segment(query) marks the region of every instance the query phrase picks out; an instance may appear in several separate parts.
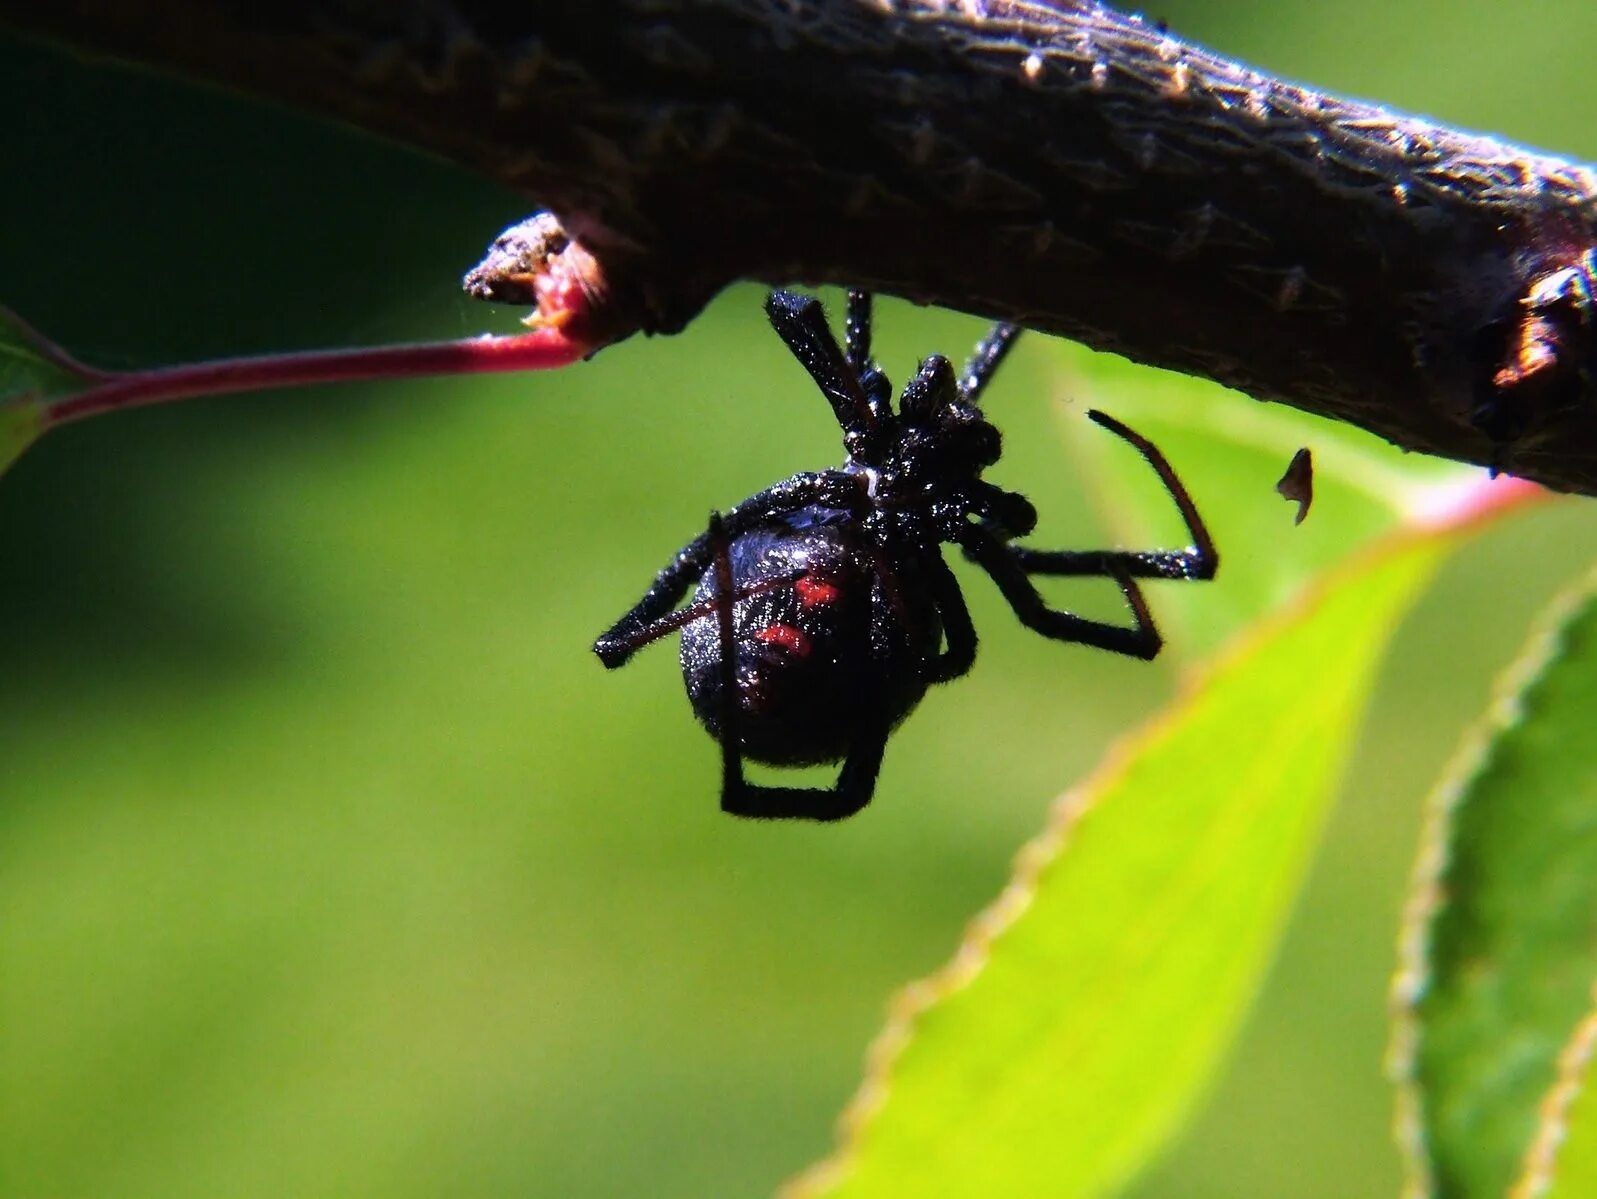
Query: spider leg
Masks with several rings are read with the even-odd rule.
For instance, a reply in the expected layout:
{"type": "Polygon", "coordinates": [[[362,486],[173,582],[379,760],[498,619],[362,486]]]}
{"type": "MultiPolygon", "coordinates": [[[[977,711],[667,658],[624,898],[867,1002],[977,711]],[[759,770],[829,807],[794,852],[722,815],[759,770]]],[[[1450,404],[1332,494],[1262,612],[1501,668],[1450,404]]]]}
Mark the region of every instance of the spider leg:
{"type": "Polygon", "coordinates": [[[932,682],[940,683],[959,678],[969,671],[975,659],[977,638],[963,595],[957,580],[937,549],[934,547],[923,556],[923,567],[927,572],[942,623],[945,643],[943,652],[930,664],[929,675],[932,682]]]}
{"type": "Polygon", "coordinates": [[[966,513],[975,514],[996,535],[1005,540],[1027,535],[1034,530],[1037,522],[1036,508],[1026,497],[1014,492],[1007,491],[983,480],[976,480],[964,484],[955,494],[956,518],[961,520],[966,513]]]}
{"type": "MultiPolygon", "coordinates": [[[[622,666],[637,650],[693,619],[672,612],[713,561],[713,544],[708,531],[684,546],[657,576],[640,601],[594,642],[594,650],[607,669],[622,666]]],[[[860,503],[861,484],[858,476],[835,470],[800,473],[741,502],[718,519],[731,539],[770,519],[812,505],[851,509],[860,503]]]]}
{"type": "Polygon", "coordinates": [[[1185,550],[1126,551],[1118,550],[1077,551],[1044,551],[1021,546],[1010,547],[1016,561],[1026,573],[1054,576],[1115,576],[1120,573],[1133,578],[1155,578],[1197,580],[1213,579],[1217,571],[1220,558],[1209,533],[1188,492],[1157,447],[1125,425],[1097,410],[1089,411],[1088,417],[1130,443],[1153,467],[1184,518],[1193,545],[1185,550]]]}
{"type": "MultiPolygon", "coordinates": [[[[744,776],[739,732],[739,691],[734,620],[734,601],[715,604],[720,636],[721,702],[719,737],[722,765],[722,810],[733,815],[762,819],[804,819],[833,822],[855,814],[870,802],[890,730],[888,722],[872,716],[856,733],[835,786],[829,789],[762,786],[748,782],[744,776]]],[[[733,575],[730,558],[728,529],[719,517],[712,515],[709,533],[719,596],[733,594],[733,575]]],[[[881,707],[867,701],[862,710],[873,713],[881,707]]]]}
{"type": "Polygon", "coordinates": [[[1098,551],[1051,551],[1011,545],[1010,550],[1018,564],[1028,574],[1061,577],[1113,577],[1119,574],[1140,579],[1207,580],[1214,576],[1214,562],[1200,562],[1195,552],[1166,550],[1144,551],[1104,550],[1098,551]]]}
{"type": "Polygon", "coordinates": [[[844,819],[858,812],[870,803],[890,732],[884,723],[859,729],[833,789],[761,786],[747,782],[742,773],[741,756],[735,737],[724,731],[721,740],[723,772],[721,810],[733,815],[761,819],[804,819],[828,822],[844,819]]]}
{"type": "MultiPolygon", "coordinates": [[[[717,598],[713,597],[671,611],[655,620],[631,639],[631,652],[695,621],[712,615],[716,612],[719,602],[717,598]]],[[[733,593],[734,604],[760,595],[790,587],[807,572],[797,571],[772,577],[736,588],[733,593]]]]}
{"type": "Polygon", "coordinates": [[[844,354],[847,363],[857,376],[863,375],[870,363],[872,332],[872,295],[868,291],[852,290],[847,291],[845,325],[844,354]]]}
{"type": "Polygon", "coordinates": [[[826,321],[820,301],[777,289],[767,296],[765,307],[772,326],[829,400],[852,453],[879,425],[878,416],[861,384],[858,373],[840,348],[826,321]]]}
{"type": "Polygon", "coordinates": [[[988,528],[967,523],[949,530],[952,536],[993,579],[1023,625],[1051,639],[1082,643],[1145,660],[1155,658],[1163,644],[1136,580],[1115,561],[1109,561],[1107,573],[1117,581],[1135,622],[1131,628],[1085,618],[1069,612],[1048,608],[1016,556],[1015,551],[988,528]]]}
{"type": "Polygon", "coordinates": [[[1021,331],[1019,326],[1005,322],[995,324],[975,348],[962,370],[959,387],[965,401],[973,405],[977,404],[982,392],[1021,331]]]}
{"type": "MultiPolygon", "coordinates": [[[[1180,512],[1192,541],[1191,547],[1184,551],[1157,551],[1122,555],[1119,560],[1126,569],[1135,570],[1151,567],[1158,569],[1158,577],[1176,577],[1200,580],[1213,579],[1219,567],[1219,555],[1212,538],[1189,493],[1160,450],[1150,441],[1114,418],[1098,410],[1089,410],[1087,417],[1132,445],[1153,468],[1180,512]]],[[[1063,564],[1063,559],[1054,558],[1055,564],[1063,564]]],[[[1047,573],[1056,573],[1051,567],[1047,573]]]]}
{"type": "Polygon", "coordinates": [[[871,359],[873,294],[866,291],[850,289],[847,293],[845,322],[844,357],[850,369],[855,372],[874,418],[878,421],[891,417],[891,383],[871,359]]]}

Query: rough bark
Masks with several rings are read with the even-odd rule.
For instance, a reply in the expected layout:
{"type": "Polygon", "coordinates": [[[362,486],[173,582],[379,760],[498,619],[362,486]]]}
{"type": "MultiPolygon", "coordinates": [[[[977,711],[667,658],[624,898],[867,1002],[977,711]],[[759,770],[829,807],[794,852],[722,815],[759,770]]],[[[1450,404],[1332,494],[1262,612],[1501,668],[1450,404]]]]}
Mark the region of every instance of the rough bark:
{"type": "Polygon", "coordinates": [[[602,269],[616,331],[680,329],[720,287],[736,279],[846,283],[1018,322],[1362,426],[1408,448],[1496,466],[1564,490],[1597,494],[1597,385],[1588,380],[1597,274],[1597,171],[1284,83],[1188,44],[1153,23],[1075,0],[316,0],[270,5],[238,0],[0,1],[0,22],[307,106],[445,156],[512,186],[555,214],[602,269]]]}

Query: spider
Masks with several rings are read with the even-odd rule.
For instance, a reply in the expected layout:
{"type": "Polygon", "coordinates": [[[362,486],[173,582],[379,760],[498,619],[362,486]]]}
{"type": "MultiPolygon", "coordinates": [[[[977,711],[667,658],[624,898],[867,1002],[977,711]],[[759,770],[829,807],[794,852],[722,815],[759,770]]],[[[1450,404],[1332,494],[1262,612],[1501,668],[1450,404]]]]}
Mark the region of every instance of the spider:
{"type": "Polygon", "coordinates": [[[833,821],[855,814],[871,800],[889,735],[933,685],[963,676],[972,666],[978,641],[959,585],[942,555],[942,544],[956,545],[991,577],[1022,623],[1046,637],[1152,660],[1162,645],[1137,579],[1212,579],[1219,563],[1216,549],[1190,497],[1157,447],[1098,410],[1087,416],[1134,446],[1159,476],[1185,520],[1193,545],[1183,550],[1048,551],[1012,544],[1035,528],[1036,510],[1026,498],[982,480],[982,472],[1000,457],[1000,432],[983,417],[978,400],[1019,333],[1016,326],[999,322],[979,343],[959,375],[941,354],[924,359],[893,411],[889,381],[871,358],[871,295],[848,292],[844,343],[840,349],[817,300],[778,289],[764,306],[776,332],[827,397],[842,430],[847,459],[841,467],[795,475],[710,518],[707,530],[678,552],[637,603],[593,647],[607,669],[622,666],[637,650],[681,628],[680,663],[693,710],[721,746],[723,810],[738,816],[833,821]],[[1033,576],[1106,576],[1116,582],[1131,613],[1128,627],[1049,608],[1032,583],[1033,576]],[[744,778],[744,757],[781,767],[843,761],[836,784],[828,789],[756,785],[744,778]],[[696,583],[692,602],[677,606],[696,583]]]}

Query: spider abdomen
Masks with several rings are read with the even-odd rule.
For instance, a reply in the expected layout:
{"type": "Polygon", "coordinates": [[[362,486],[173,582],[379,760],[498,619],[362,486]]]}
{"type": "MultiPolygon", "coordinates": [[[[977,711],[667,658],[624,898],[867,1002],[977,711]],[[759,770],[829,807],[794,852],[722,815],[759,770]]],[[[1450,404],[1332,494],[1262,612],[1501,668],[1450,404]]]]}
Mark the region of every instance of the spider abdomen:
{"type": "MultiPolygon", "coordinates": [[[[920,699],[928,686],[928,662],[938,649],[941,633],[936,611],[921,588],[900,587],[895,570],[850,523],[829,523],[829,509],[809,508],[735,538],[728,548],[736,599],[733,611],[738,737],[742,751],[751,758],[776,765],[810,765],[843,759],[864,721],[885,714],[896,725],[920,699]],[[894,615],[878,632],[873,650],[872,611],[885,597],[894,615]]],[[[684,626],[681,641],[681,664],[695,714],[713,735],[720,736],[723,676],[719,624],[713,613],[684,626]]],[[[713,568],[701,578],[694,601],[710,607],[717,590],[713,568]]]]}

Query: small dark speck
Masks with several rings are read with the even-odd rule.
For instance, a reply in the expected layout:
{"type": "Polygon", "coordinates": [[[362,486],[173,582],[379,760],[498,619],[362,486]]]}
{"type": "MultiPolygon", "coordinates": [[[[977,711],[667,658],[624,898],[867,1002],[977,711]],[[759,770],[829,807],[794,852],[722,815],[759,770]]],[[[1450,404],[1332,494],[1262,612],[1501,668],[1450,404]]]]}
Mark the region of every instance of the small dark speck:
{"type": "Polygon", "coordinates": [[[1296,452],[1276,487],[1277,492],[1285,499],[1299,505],[1293,524],[1301,524],[1307,515],[1313,496],[1313,471],[1311,451],[1305,446],[1296,452]]]}
{"type": "Polygon", "coordinates": [[[1163,18],[1157,18],[1155,21],[1155,29],[1160,36],[1164,36],[1168,34],[1169,30],[1169,21],[1163,18]]]}

